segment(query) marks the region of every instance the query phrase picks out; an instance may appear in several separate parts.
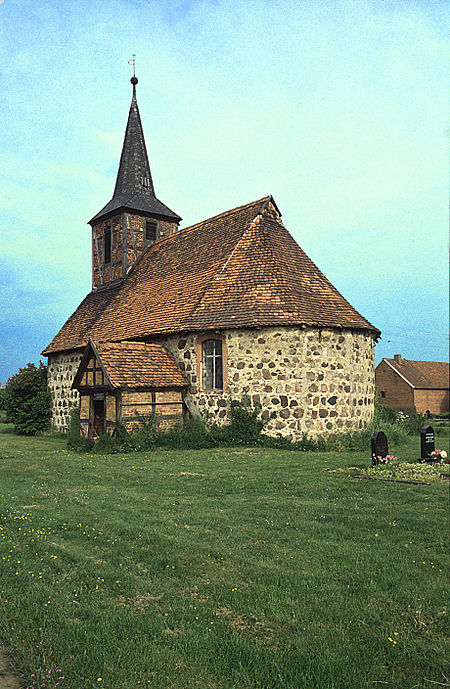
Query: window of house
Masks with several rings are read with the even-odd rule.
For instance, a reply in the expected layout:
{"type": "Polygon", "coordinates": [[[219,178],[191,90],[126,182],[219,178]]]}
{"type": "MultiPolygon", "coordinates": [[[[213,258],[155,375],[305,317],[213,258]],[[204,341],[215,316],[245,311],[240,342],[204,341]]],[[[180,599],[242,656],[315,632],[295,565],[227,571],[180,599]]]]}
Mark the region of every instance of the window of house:
{"type": "Polygon", "coordinates": [[[105,265],[110,264],[111,262],[111,228],[109,227],[105,230],[104,235],[104,261],[105,265]]]}
{"type": "Polygon", "coordinates": [[[381,397],[384,398],[385,398],[385,391],[381,391],[381,397]]]}
{"type": "Polygon", "coordinates": [[[203,389],[208,390],[219,389],[223,389],[223,369],[222,346],[222,341],[218,340],[208,340],[203,343],[203,389]]]}
{"type": "Polygon", "coordinates": [[[145,226],[145,242],[147,243],[156,241],[157,237],[157,222],[153,221],[146,221],[145,226]]]}

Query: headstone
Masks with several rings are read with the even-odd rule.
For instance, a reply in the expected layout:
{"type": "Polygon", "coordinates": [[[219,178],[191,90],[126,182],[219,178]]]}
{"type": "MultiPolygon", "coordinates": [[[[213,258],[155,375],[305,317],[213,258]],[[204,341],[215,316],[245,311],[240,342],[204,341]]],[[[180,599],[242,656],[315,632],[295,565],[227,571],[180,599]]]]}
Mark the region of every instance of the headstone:
{"type": "Polygon", "coordinates": [[[387,438],[384,432],[380,430],[376,430],[371,437],[372,461],[372,465],[378,465],[379,461],[379,458],[385,458],[388,454],[388,443],[387,438]]]}
{"type": "Polygon", "coordinates": [[[423,461],[433,462],[434,458],[431,455],[435,448],[435,435],[433,427],[430,425],[426,425],[421,428],[420,434],[421,444],[421,454],[420,459],[423,461]]]}

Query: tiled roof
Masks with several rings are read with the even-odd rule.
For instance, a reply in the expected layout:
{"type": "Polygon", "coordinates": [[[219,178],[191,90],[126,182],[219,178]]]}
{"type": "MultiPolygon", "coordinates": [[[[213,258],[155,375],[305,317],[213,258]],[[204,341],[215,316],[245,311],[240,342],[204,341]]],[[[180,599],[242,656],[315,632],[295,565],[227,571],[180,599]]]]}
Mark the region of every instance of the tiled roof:
{"type": "Polygon", "coordinates": [[[407,360],[402,358],[398,361],[392,358],[384,359],[390,364],[392,368],[404,377],[414,388],[425,389],[445,389],[449,388],[450,365],[446,362],[419,361],[407,360]]]}
{"type": "Polygon", "coordinates": [[[160,216],[176,222],[182,219],[156,198],[137,101],[133,96],[131,103],[116,182],[113,197],[89,222],[94,225],[121,209],[125,209],[147,214],[160,216]]]}
{"type": "Polygon", "coordinates": [[[50,351],[58,351],[66,349],[73,349],[72,344],[68,347],[60,346],[66,343],[78,343],[77,348],[83,347],[86,345],[97,321],[117,295],[119,290],[118,286],[90,292],[83,300],[79,306],[66,322],[61,330],[56,336],[51,344],[41,353],[45,355],[50,351]]]}
{"type": "Polygon", "coordinates": [[[379,332],[348,303],[306,255],[283,225],[272,197],[268,196],[226,212],[175,233],[149,247],[102,311],[96,310],[96,318],[88,317],[90,299],[95,304],[95,292],[91,293],[42,354],[84,346],[91,335],[95,341],[132,339],[183,331],[196,331],[220,328],[299,325],[366,330],[378,336],[379,332]]]}
{"type": "Polygon", "coordinates": [[[119,388],[130,388],[153,387],[159,388],[176,387],[184,387],[186,382],[181,371],[175,362],[173,355],[160,345],[137,342],[103,342],[95,345],[101,361],[107,372],[114,387],[119,388]]]}

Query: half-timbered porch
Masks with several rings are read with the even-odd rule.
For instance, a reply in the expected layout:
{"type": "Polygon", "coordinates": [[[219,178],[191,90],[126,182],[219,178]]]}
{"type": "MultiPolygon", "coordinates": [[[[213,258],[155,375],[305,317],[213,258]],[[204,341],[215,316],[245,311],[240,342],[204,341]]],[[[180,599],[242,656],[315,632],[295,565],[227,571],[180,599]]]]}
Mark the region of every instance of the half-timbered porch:
{"type": "Polygon", "coordinates": [[[129,429],[145,420],[153,419],[159,427],[168,428],[182,421],[185,411],[183,392],[186,385],[185,380],[172,355],[160,345],[137,342],[123,342],[119,343],[107,342],[96,344],[90,339],[86,347],[72,386],[80,392],[80,432],[83,437],[95,439],[100,435],[106,433],[113,433],[118,423],[122,423],[129,429]]]}

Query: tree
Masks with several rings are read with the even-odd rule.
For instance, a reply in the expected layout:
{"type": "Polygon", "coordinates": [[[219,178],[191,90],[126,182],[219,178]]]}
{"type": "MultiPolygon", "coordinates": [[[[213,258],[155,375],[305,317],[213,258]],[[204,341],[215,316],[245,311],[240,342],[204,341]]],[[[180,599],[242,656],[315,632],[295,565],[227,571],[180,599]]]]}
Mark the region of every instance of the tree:
{"type": "Polygon", "coordinates": [[[48,428],[51,416],[51,394],[47,386],[47,366],[41,361],[38,366],[29,362],[26,367],[20,368],[18,372],[7,381],[5,390],[6,394],[5,409],[8,418],[14,425],[17,432],[25,434],[34,434],[48,428]]]}

